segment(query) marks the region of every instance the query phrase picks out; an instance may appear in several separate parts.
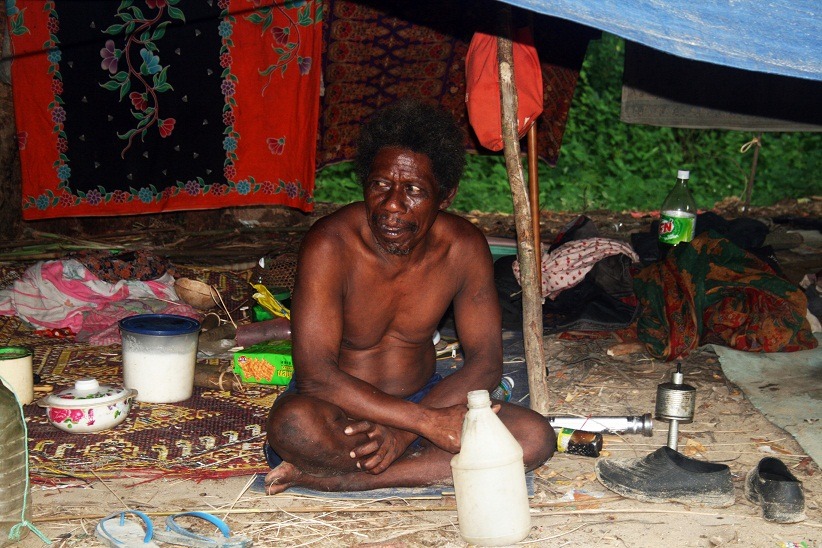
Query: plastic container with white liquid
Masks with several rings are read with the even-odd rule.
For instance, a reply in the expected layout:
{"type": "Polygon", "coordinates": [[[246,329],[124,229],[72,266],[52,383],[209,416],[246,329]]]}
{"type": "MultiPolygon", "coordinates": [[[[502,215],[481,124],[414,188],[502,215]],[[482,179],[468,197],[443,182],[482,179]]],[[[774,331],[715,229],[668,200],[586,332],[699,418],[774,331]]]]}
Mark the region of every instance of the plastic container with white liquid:
{"type": "Polygon", "coordinates": [[[192,396],[194,384],[194,375],[200,326],[200,322],[189,317],[167,314],[142,314],[123,319],[119,323],[122,338],[123,372],[123,380],[126,388],[137,390],[137,401],[155,403],[172,403],[187,400],[192,396]]]}
{"type": "Polygon", "coordinates": [[[460,452],[452,458],[451,464],[457,507],[460,535],[468,543],[483,546],[500,546],[514,544],[527,537],[531,527],[530,508],[521,446],[491,408],[491,401],[487,389],[468,392],[468,410],[463,425],[460,452]]]}

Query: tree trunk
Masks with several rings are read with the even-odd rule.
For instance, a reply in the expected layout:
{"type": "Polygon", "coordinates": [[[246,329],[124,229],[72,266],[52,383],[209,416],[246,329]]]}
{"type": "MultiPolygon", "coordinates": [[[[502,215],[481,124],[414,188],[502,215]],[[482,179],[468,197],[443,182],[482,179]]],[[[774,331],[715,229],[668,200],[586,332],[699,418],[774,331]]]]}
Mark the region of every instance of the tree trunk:
{"type": "Polygon", "coordinates": [[[534,235],[529,200],[524,181],[517,127],[517,97],[513,75],[513,50],[510,6],[505,5],[500,8],[498,43],[498,53],[501,101],[502,132],[506,165],[511,189],[515,222],[518,238],[518,254],[523,292],[523,334],[530,393],[530,405],[532,409],[543,414],[548,414],[548,396],[543,342],[542,299],[540,288],[537,282],[537,255],[534,243],[534,235]]]}

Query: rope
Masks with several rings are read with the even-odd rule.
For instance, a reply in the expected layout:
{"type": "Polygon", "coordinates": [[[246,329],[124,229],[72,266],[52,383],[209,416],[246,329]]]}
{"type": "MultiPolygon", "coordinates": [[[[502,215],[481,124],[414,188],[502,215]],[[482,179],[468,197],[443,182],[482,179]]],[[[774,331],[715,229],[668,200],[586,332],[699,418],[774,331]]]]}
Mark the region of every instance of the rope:
{"type": "Polygon", "coordinates": [[[745,153],[753,146],[757,146],[757,147],[761,146],[761,141],[759,135],[748,142],[744,144],[740,147],[740,153],[745,153]]]}

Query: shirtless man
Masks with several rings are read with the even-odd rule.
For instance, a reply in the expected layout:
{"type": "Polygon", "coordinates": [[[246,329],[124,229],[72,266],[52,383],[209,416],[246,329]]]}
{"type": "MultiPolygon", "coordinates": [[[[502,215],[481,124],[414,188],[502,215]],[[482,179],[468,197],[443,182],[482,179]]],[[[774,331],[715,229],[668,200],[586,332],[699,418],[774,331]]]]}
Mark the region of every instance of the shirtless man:
{"type": "MultiPolygon", "coordinates": [[[[492,257],[485,236],[468,221],[445,210],[453,201],[465,162],[462,133],[448,113],[415,101],[402,101],[377,113],[361,131],[356,169],[363,185],[363,199],[317,221],[302,242],[292,303],[294,382],[275,402],[268,418],[266,455],[272,469],[265,478],[269,494],[297,485],[324,491],[364,490],[400,486],[418,486],[451,482],[450,459],[458,452],[469,390],[496,388],[502,373],[501,315],[493,279],[492,257]],[[435,375],[436,356],[431,337],[452,302],[457,334],[465,356],[462,367],[444,378],[435,375]]],[[[553,454],[556,438],[548,420],[526,407],[496,401],[497,414],[523,447],[526,469],[538,467],[553,454]]]]}

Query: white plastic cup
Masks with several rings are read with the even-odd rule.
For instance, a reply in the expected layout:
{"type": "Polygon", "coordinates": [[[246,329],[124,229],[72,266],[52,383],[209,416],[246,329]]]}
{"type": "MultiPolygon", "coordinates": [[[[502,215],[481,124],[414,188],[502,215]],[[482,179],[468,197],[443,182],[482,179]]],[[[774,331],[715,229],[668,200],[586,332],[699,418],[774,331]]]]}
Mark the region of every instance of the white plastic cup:
{"type": "Polygon", "coordinates": [[[30,403],[34,400],[33,379],[33,368],[32,351],[24,347],[0,347],[0,376],[15,395],[22,406],[30,403]]]}
{"type": "Polygon", "coordinates": [[[189,399],[193,393],[197,349],[200,327],[199,321],[183,316],[165,314],[144,314],[123,319],[119,323],[122,341],[123,375],[124,387],[138,391],[137,401],[153,403],[174,403],[189,399]]]}

